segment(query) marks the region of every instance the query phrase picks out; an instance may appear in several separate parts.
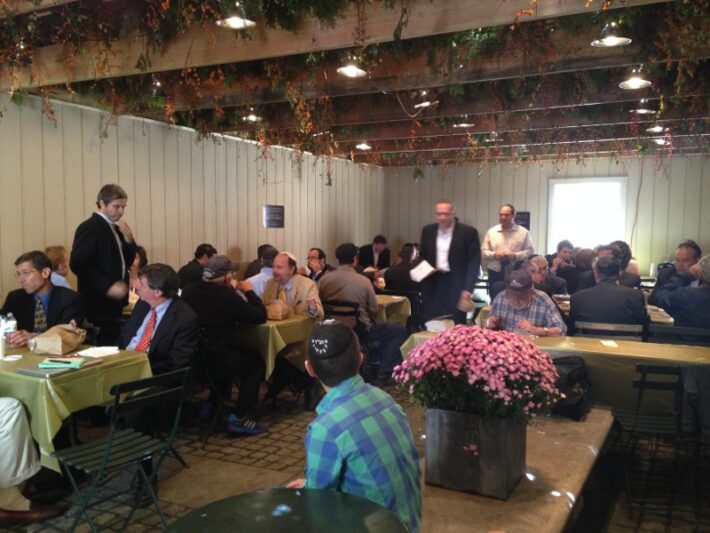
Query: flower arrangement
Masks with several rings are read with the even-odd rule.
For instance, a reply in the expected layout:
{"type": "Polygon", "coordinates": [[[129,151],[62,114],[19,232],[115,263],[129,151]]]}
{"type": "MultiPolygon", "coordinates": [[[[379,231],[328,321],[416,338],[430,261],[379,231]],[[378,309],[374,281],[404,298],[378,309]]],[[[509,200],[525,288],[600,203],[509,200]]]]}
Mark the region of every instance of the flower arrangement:
{"type": "Polygon", "coordinates": [[[525,417],[536,411],[550,406],[560,396],[554,384],[559,376],[550,357],[526,339],[511,333],[460,325],[443,332],[413,349],[406,360],[394,369],[393,377],[420,403],[426,407],[460,412],[488,417],[525,417]]]}

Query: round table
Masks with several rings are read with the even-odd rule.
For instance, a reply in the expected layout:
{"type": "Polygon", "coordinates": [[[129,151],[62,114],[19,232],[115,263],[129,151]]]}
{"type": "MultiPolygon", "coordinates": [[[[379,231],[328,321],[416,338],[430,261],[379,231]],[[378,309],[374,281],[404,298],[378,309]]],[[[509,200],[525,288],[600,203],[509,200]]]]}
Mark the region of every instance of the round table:
{"type": "Polygon", "coordinates": [[[331,490],[271,488],[238,495],[211,503],[193,511],[178,520],[169,527],[170,532],[184,532],[207,531],[211,533],[226,532],[287,532],[304,531],[313,532],[328,531],[405,533],[407,529],[403,523],[394,513],[364,498],[331,490]]]}

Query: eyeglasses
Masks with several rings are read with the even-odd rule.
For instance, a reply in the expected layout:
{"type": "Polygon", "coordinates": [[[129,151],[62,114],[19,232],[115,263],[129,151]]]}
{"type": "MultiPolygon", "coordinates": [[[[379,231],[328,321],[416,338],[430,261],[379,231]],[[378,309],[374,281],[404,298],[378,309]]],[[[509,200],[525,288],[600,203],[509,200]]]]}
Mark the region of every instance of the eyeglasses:
{"type": "Polygon", "coordinates": [[[35,269],[31,269],[33,270],[16,271],[15,273],[15,277],[19,279],[20,278],[24,278],[29,277],[32,273],[37,272],[39,271],[35,269]]]}

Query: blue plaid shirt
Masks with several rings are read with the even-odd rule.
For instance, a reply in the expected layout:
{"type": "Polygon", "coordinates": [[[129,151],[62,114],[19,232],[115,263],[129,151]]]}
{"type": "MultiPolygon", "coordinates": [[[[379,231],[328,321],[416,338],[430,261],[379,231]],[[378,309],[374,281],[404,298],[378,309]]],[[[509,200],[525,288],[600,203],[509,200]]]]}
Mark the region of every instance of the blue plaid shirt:
{"type": "Polygon", "coordinates": [[[318,416],[310,423],[305,440],[307,455],[305,475],[307,488],[329,488],[366,498],[388,509],[400,517],[412,533],[420,530],[421,500],[419,456],[414,446],[412,434],[406,415],[393,398],[380,389],[364,383],[361,376],[357,375],[342,382],[328,392],[317,407],[318,416]]]}
{"type": "Polygon", "coordinates": [[[499,318],[500,330],[516,333],[525,333],[517,327],[517,323],[522,320],[527,320],[536,327],[560,328],[562,336],[566,334],[567,328],[556,306],[547,294],[535,289],[533,295],[527,306],[521,309],[514,308],[510,303],[503,290],[494,299],[489,316],[499,318]]]}

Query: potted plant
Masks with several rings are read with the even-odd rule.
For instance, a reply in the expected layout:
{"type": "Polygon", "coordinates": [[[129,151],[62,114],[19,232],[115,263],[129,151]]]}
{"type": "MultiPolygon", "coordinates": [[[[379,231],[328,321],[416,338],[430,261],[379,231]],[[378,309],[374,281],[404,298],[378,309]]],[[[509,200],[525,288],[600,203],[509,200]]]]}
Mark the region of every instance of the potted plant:
{"type": "Polygon", "coordinates": [[[526,424],[530,414],[553,405],[559,395],[555,386],[557,371],[549,356],[526,339],[511,333],[460,325],[443,332],[413,349],[406,360],[394,369],[393,378],[404,387],[416,401],[426,407],[426,483],[507,500],[524,473],[525,461],[526,424]]]}

